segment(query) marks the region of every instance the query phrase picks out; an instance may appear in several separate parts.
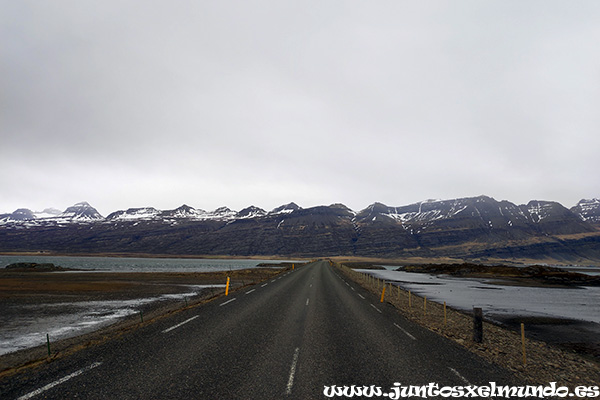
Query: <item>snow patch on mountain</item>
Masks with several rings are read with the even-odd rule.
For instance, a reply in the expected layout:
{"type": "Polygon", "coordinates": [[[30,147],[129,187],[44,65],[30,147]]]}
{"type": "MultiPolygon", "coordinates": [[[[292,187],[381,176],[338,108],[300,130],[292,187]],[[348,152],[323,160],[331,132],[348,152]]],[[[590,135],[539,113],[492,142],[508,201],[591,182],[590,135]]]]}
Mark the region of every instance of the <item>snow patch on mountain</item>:
{"type": "Polygon", "coordinates": [[[240,211],[236,214],[236,218],[239,219],[249,219],[262,217],[268,214],[266,211],[260,208],[254,206],[250,206],[240,211]]]}
{"type": "Polygon", "coordinates": [[[571,209],[577,215],[584,221],[598,223],[596,222],[600,222],[600,199],[595,198],[591,199],[583,199],[578,202],[576,206],[571,209]]]}
{"type": "Polygon", "coordinates": [[[67,208],[64,212],[56,217],[58,220],[62,220],[66,222],[83,222],[96,221],[104,219],[102,215],[94,208],[86,202],[81,202],[67,208]]]}
{"type": "Polygon", "coordinates": [[[152,207],[143,207],[141,208],[130,208],[126,210],[120,210],[112,213],[107,216],[106,221],[115,221],[148,220],[157,219],[160,211],[152,207]]]}

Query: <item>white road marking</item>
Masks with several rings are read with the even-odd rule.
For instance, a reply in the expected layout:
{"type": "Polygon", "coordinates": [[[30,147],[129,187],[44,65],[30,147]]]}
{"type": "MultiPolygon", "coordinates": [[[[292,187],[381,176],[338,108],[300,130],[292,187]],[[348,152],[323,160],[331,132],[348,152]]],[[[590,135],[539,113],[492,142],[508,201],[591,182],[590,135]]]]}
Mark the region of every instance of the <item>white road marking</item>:
{"type": "Polygon", "coordinates": [[[364,297],[360,294],[357,293],[357,294],[361,299],[365,299],[365,297],[364,297]]]}
{"type": "Polygon", "coordinates": [[[450,367],[448,367],[450,370],[464,382],[468,385],[472,386],[472,383],[471,383],[463,376],[456,370],[450,367]]]}
{"type": "Polygon", "coordinates": [[[306,306],[308,306],[309,302],[309,298],[307,298],[306,302],[306,306]]]}
{"type": "Polygon", "coordinates": [[[198,316],[198,315],[195,316],[190,318],[182,322],[167,329],[163,330],[163,333],[167,333],[189,322],[199,317],[198,316]]]}
{"type": "Polygon", "coordinates": [[[273,283],[275,282],[275,279],[274,279],[270,282],[273,283]]]}
{"type": "Polygon", "coordinates": [[[245,293],[246,295],[251,293],[255,291],[257,289],[252,289],[250,290],[245,293]]]}
{"type": "Polygon", "coordinates": [[[376,306],[371,303],[370,305],[376,310],[380,313],[382,313],[382,311],[376,307],[376,306]]]}
{"type": "Polygon", "coordinates": [[[233,298],[225,302],[220,304],[220,306],[226,305],[227,304],[237,299],[235,298],[233,298]]]}
{"type": "Polygon", "coordinates": [[[354,291],[355,291],[354,287],[350,286],[350,288],[354,291]]]}
{"type": "Polygon", "coordinates": [[[101,362],[95,362],[89,366],[79,370],[58,380],[53,382],[25,395],[18,398],[17,400],[24,400],[29,399],[42,393],[73,378],[81,374],[99,366],[103,363],[101,362]]]}
{"type": "Polygon", "coordinates": [[[414,340],[418,340],[417,339],[403,328],[398,325],[399,324],[394,323],[395,326],[399,329],[405,334],[409,337],[414,340]]]}
{"type": "Polygon", "coordinates": [[[266,284],[261,285],[261,287],[264,287],[268,285],[268,283],[264,283],[266,284]]]}
{"type": "Polygon", "coordinates": [[[311,287],[312,287],[312,283],[308,286],[311,287]]]}
{"type": "Polygon", "coordinates": [[[299,352],[299,348],[296,348],[295,351],[293,358],[288,381],[286,389],[286,394],[291,394],[293,383],[294,377],[296,370],[296,366],[298,358],[299,352]]]}

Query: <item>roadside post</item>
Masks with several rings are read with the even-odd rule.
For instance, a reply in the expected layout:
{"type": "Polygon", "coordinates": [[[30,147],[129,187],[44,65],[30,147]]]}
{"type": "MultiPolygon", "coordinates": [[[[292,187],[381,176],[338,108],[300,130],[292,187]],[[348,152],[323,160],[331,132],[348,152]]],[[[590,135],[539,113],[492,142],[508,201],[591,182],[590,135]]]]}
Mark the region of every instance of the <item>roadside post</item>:
{"type": "Polygon", "coordinates": [[[227,277],[227,281],[226,286],[225,295],[228,296],[229,288],[230,281],[230,277],[227,277]]]}
{"type": "Polygon", "coordinates": [[[478,307],[474,307],[473,310],[473,340],[477,343],[481,343],[483,339],[483,319],[482,308],[478,307]]]}
{"type": "Polygon", "coordinates": [[[47,347],[48,357],[52,356],[51,355],[51,351],[49,338],[49,334],[45,335],[47,336],[47,347]]]}
{"type": "Polygon", "coordinates": [[[522,347],[523,365],[526,365],[527,363],[526,353],[525,344],[525,336],[524,323],[521,323],[521,335],[522,347]]]}

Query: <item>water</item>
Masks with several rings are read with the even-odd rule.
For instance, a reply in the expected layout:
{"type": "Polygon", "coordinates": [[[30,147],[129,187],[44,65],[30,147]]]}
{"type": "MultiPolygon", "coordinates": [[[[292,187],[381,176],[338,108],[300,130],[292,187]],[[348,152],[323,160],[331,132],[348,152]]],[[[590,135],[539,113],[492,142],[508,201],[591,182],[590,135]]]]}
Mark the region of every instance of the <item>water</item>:
{"type": "Polygon", "coordinates": [[[152,303],[170,300],[178,300],[182,302],[187,298],[191,298],[200,294],[203,289],[216,287],[221,288],[226,285],[182,285],[181,293],[160,295],[160,296],[126,300],[85,301],[27,305],[10,305],[4,315],[0,315],[0,355],[37,346],[45,342],[46,334],[54,341],[88,333],[116,322],[130,315],[139,314],[142,306],[152,303]]]}
{"type": "MultiPolygon", "coordinates": [[[[29,305],[5,303],[2,307],[6,311],[0,314],[0,355],[45,344],[47,333],[53,341],[76,336],[93,331],[116,322],[134,314],[139,314],[143,306],[151,303],[175,300],[183,302],[188,298],[200,295],[203,290],[209,287],[224,287],[224,285],[182,285],[179,292],[152,297],[127,300],[84,301],[29,305]]],[[[52,263],[58,266],[80,269],[91,272],[95,271],[110,272],[212,272],[256,268],[259,263],[278,263],[282,260],[214,259],[142,258],[84,257],[32,256],[12,256],[0,255],[0,268],[16,262],[52,263]]],[[[287,262],[302,262],[295,259],[287,262]]]]}
{"type": "MultiPolygon", "coordinates": [[[[0,268],[18,262],[52,263],[60,267],[109,272],[211,272],[243,269],[256,267],[260,263],[275,263],[284,262],[284,260],[214,259],[192,259],[170,258],[138,258],[116,257],[90,257],[58,256],[14,256],[0,255],[0,268]]],[[[302,262],[297,260],[285,260],[285,262],[302,262]]]]}
{"type": "Polygon", "coordinates": [[[414,293],[440,303],[446,302],[451,307],[469,312],[475,307],[481,307],[488,318],[503,318],[516,316],[544,317],[579,320],[600,324],[600,287],[549,288],[545,287],[530,287],[499,284],[489,279],[463,278],[387,270],[358,270],[384,280],[397,283],[401,287],[414,293]]]}

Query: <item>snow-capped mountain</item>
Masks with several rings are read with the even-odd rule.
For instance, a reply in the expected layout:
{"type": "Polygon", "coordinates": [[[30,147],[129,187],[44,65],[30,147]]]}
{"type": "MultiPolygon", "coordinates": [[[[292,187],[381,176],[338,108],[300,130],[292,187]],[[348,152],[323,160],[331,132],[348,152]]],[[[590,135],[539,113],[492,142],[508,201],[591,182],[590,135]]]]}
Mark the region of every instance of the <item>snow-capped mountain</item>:
{"type": "Polygon", "coordinates": [[[105,219],[97,210],[86,202],[81,202],[67,208],[63,213],[58,210],[49,208],[41,212],[33,212],[28,209],[19,209],[12,213],[0,215],[0,225],[19,225],[30,226],[75,223],[88,223],[101,221],[105,219]]]}
{"type": "Polygon", "coordinates": [[[241,210],[236,214],[236,218],[239,219],[248,219],[262,217],[268,214],[267,213],[266,211],[260,208],[254,206],[250,206],[241,210]]]}
{"type": "Polygon", "coordinates": [[[159,210],[153,207],[133,208],[117,211],[110,214],[106,217],[106,222],[115,221],[155,221],[172,222],[175,220],[185,220],[194,221],[213,220],[224,221],[234,219],[238,213],[226,207],[221,207],[211,212],[206,211],[201,209],[197,209],[185,204],[173,210],[159,210]]]}
{"type": "Polygon", "coordinates": [[[572,208],[571,207],[571,211],[578,215],[582,220],[591,223],[600,229],[600,199],[594,198],[592,199],[583,199],[577,203],[577,205],[572,208]]]}
{"type": "Polygon", "coordinates": [[[59,216],[59,215],[63,212],[55,208],[47,208],[42,211],[35,211],[34,214],[37,219],[46,218],[51,218],[59,216]]]}
{"type": "Polygon", "coordinates": [[[95,208],[91,206],[86,202],[81,202],[67,208],[63,213],[55,217],[55,218],[63,220],[66,222],[89,222],[103,220],[104,218],[95,208]]]}
{"type": "Polygon", "coordinates": [[[209,212],[184,205],[172,210],[161,210],[151,207],[131,208],[110,213],[105,219],[87,202],[79,203],[58,214],[55,210],[35,213],[27,209],[19,209],[9,214],[0,215],[0,251],[29,250],[44,250],[68,252],[121,252],[173,254],[264,255],[303,255],[316,256],[337,255],[379,257],[390,257],[442,255],[446,257],[517,257],[538,258],[551,257],[573,260],[583,258],[600,259],[600,233],[596,224],[600,203],[597,199],[580,201],[577,206],[570,210],[555,202],[534,200],[521,205],[484,196],[446,200],[428,200],[402,206],[393,207],[375,202],[357,213],[342,204],[302,208],[294,203],[283,205],[268,212],[252,205],[238,212],[225,206],[209,212]]]}
{"type": "Polygon", "coordinates": [[[141,208],[130,208],[126,210],[122,210],[116,211],[108,215],[106,218],[107,221],[119,221],[142,220],[149,220],[156,219],[160,216],[160,211],[152,207],[143,207],[141,208]]]}
{"type": "Polygon", "coordinates": [[[162,219],[183,219],[196,220],[203,219],[207,213],[203,210],[194,208],[185,204],[173,210],[166,210],[159,213],[159,217],[162,219]]]}
{"type": "Polygon", "coordinates": [[[36,218],[35,214],[30,210],[25,208],[21,208],[14,211],[13,213],[0,215],[0,221],[10,222],[14,222],[31,220],[36,218]]]}
{"type": "Polygon", "coordinates": [[[237,213],[235,210],[232,210],[225,206],[218,208],[211,212],[207,213],[204,219],[215,220],[221,220],[226,221],[234,219],[237,213]]]}
{"type": "Polygon", "coordinates": [[[287,204],[286,204],[276,208],[269,212],[269,214],[288,214],[290,213],[302,209],[296,203],[292,202],[287,204]]]}
{"type": "Polygon", "coordinates": [[[450,200],[429,200],[399,207],[390,207],[380,203],[374,203],[357,214],[356,222],[371,223],[395,222],[402,225],[404,229],[414,232],[421,232],[431,229],[452,229],[521,230],[544,231],[549,228],[553,234],[565,234],[585,231],[589,231],[589,227],[585,226],[575,214],[556,202],[534,200],[525,205],[519,205],[506,201],[498,201],[486,196],[456,199],[450,200]]]}

